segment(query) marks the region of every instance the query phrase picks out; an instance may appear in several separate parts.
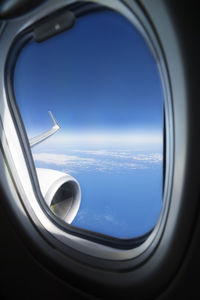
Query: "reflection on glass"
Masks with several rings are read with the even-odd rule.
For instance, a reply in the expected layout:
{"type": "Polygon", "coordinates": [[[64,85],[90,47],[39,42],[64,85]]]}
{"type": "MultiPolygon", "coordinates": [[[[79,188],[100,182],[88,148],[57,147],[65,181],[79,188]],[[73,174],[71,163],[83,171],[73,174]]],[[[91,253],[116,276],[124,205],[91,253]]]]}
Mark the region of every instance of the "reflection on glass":
{"type": "MultiPolygon", "coordinates": [[[[75,26],[71,30],[58,35],[41,43],[30,41],[22,50],[15,67],[14,84],[14,91],[27,132],[29,138],[48,130],[51,124],[47,111],[52,111],[61,128],[53,136],[31,149],[36,167],[60,171],[71,175],[79,182],[81,190],[81,202],[77,214],[73,220],[72,225],[93,231],[120,238],[133,238],[148,233],[155,225],[161,212],[162,204],[163,140],[163,93],[156,63],[148,46],[144,39],[135,27],[119,14],[109,11],[92,13],[78,18],[75,26]]],[[[62,206],[56,208],[62,217],[62,206]]]]}

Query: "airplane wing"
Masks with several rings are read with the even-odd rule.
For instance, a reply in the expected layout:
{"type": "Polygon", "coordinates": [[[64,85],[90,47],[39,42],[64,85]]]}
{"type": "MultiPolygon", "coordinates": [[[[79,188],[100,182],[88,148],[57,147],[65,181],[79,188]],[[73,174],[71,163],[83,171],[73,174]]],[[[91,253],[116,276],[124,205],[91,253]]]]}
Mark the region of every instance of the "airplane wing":
{"type": "Polygon", "coordinates": [[[58,131],[60,128],[60,127],[56,121],[51,111],[48,111],[48,112],[53,123],[53,125],[51,129],[37,136],[30,139],[29,138],[30,147],[33,147],[38,144],[42,142],[58,131]]]}

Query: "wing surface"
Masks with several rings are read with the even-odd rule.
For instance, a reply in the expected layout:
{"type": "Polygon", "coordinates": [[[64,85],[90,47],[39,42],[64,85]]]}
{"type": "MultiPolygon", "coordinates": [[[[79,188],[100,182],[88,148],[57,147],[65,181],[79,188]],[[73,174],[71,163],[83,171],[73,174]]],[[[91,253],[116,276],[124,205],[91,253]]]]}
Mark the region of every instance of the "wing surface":
{"type": "Polygon", "coordinates": [[[37,145],[45,140],[51,136],[55,133],[60,129],[60,127],[56,121],[51,111],[48,111],[49,114],[52,121],[53,125],[51,129],[37,136],[30,139],[29,138],[30,147],[35,147],[33,146],[37,145]]]}

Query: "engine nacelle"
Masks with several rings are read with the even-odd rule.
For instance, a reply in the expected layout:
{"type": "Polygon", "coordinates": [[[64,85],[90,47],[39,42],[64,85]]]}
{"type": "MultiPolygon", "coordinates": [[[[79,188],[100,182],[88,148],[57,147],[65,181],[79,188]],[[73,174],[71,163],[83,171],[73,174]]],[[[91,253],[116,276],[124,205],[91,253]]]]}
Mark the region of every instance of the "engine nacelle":
{"type": "Polygon", "coordinates": [[[81,191],[80,186],[77,180],[71,176],[62,172],[50,169],[36,168],[41,191],[44,198],[47,204],[56,216],[60,217],[63,220],[70,224],[75,217],[79,209],[81,200],[81,191]]]}

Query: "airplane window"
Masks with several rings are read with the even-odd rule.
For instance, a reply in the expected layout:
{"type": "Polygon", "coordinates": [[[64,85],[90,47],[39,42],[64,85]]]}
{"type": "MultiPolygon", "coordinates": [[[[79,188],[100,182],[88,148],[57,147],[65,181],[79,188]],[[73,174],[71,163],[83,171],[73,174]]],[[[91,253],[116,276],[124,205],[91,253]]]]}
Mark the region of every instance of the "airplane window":
{"type": "Polygon", "coordinates": [[[42,195],[52,212],[64,222],[77,228],[120,239],[132,239],[147,235],[155,227],[162,209],[163,173],[164,163],[163,150],[164,131],[164,99],[162,86],[156,60],[142,34],[123,16],[113,11],[105,10],[77,17],[74,25],[71,29],[40,42],[32,39],[24,45],[19,54],[15,66],[13,83],[15,96],[29,140],[42,195]]]}

